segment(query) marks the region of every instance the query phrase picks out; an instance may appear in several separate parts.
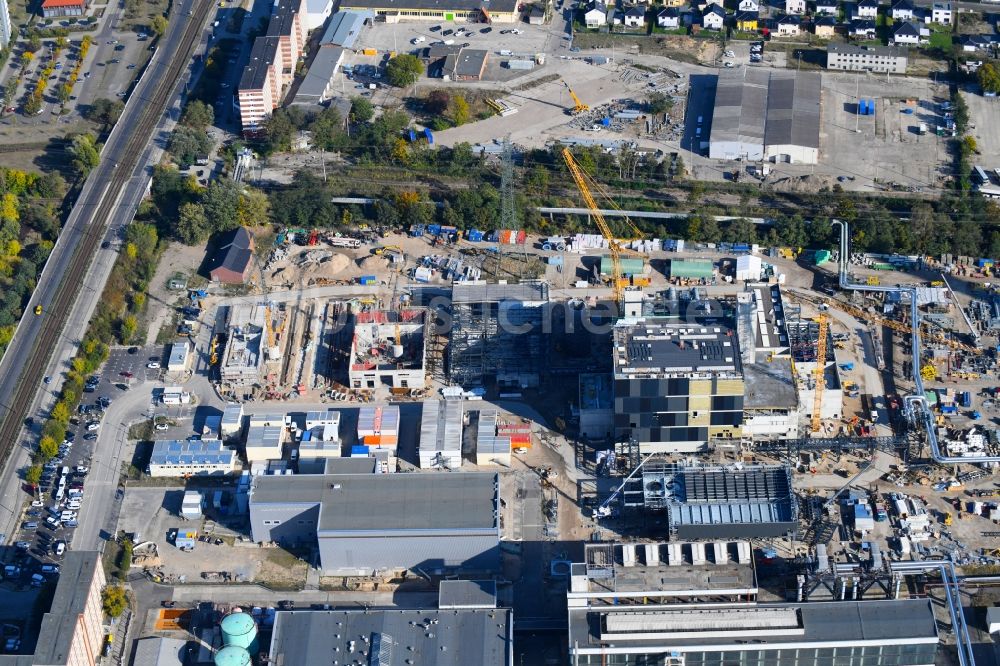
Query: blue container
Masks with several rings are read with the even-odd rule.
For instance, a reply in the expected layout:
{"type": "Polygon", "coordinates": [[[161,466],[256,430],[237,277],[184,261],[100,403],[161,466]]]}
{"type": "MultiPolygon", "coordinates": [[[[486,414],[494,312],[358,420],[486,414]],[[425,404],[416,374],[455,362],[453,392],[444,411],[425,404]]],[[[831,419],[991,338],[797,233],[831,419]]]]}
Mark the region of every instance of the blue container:
{"type": "Polygon", "coordinates": [[[440,233],[447,235],[455,234],[457,232],[457,228],[455,226],[443,225],[440,228],[440,233]]]}
{"type": "Polygon", "coordinates": [[[606,117],[602,118],[601,123],[603,126],[607,127],[611,125],[611,118],[609,117],[606,117]]]}
{"type": "Polygon", "coordinates": [[[868,111],[869,115],[875,115],[875,111],[876,111],[874,99],[870,99],[869,102],[868,107],[868,111]]]}
{"type": "Polygon", "coordinates": [[[302,442],[307,442],[311,441],[312,437],[312,432],[307,430],[308,431],[303,432],[301,439],[302,442]]]}
{"type": "Polygon", "coordinates": [[[404,135],[411,143],[416,141],[417,136],[415,131],[411,129],[407,129],[409,130],[404,130],[404,135]]]}
{"type": "Polygon", "coordinates": [[[429,144],[434,144],[433,135],[430,129],[424,129],[424,134],[429,144]]]}
{"type": "Polygon", "coordinates": [[[350,457],[369,457],[369,447],[362,445],[355,445],[351,447],[351,453],[350,457]]]}
{"type": "Polygon", "coordinates": [[[941,414],[957,414],[959,409],[954,405],[941,405],[941,414]]]}
{"type": "Polygon", "coordinates": [[[732,250],[735,253],[744,253],[742,254],[750,253],[751,248],[750,248],[749,244],[742,243],[738,243],[733,245],[732,250]]]}
{"type": "Polygon", "coordinates": [[[441,225],[435,224],[429,224],[426,229],[428,234],[435,235],[440,235],[441,231],[441,225]]]}
{"type": "Polygon", "coordinates": [[[359,284],[364,285],[373,285],[377,284],[376,276],[362,276],[358,278],[359,284]]]}
{"type": "Polygon", "coordinates": [[[410,235],[414,237],[419,237],[423,236],[425,230],[425,226],[421,224],[413,225],[410,229],[410,235]]]}
{"type": "Polygon", "coordinates": [[[482,231],[475,229],[470,229],[467,234],[467,239],[471,242],[481,242],[484,235],[482,231]]]}

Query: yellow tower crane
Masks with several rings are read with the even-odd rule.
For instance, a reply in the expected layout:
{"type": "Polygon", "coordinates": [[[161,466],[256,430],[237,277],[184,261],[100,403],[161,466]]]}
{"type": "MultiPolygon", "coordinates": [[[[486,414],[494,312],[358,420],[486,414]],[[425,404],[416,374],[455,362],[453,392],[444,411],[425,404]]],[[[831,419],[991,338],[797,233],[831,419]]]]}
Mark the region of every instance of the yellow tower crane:
{"type": "MultiPolygon", "coordinates": [[[[622,279],[621,260],[621,254],[625,252],[639,256],[643,256],[622,247],[620,240],[616,238],[602,213],[593,195],[592,190],[596,191],[604,197],[612,207],[617,208],[610,196],[604,188],[579,167],[568,148],[563,148],[562,156],[595,222],[603,237],[607,240],[612,262],[612,284],[616,303],[622,313],[624,298],[624,283],[622,279]]],[[[642,233],[628,217],[624,217],[628,230],[633,234],[633,238],[624,240],[636,240],[642,237],[642,233]]]]}
{"type": "Polygon", "coordinates": [[[820,315],[817,319],[819,326],[817,348],[816,365],[814,371],[815,382],[813,412],[812,410],[811,431],[814,433],[819,431],[821,427],[821,418],[822,398],[825,386],[826,345],[828,326],[828,321],[826,315],[820,315]]]}

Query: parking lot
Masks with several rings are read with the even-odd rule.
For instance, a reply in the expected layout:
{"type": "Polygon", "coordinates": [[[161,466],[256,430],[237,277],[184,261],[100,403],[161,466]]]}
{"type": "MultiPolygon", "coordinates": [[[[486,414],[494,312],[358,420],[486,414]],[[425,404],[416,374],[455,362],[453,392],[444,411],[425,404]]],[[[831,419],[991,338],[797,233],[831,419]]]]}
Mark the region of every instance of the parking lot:
{"type": "Polygon", "coordinates": [[[1000,101],[996,98],[988,98],[972,92],[963,91],[962,96],[969,108],[970,124],[969,132],[976,140],[979,150],[983,157],[978,157],[977,160],[982,160],[980,165],[988,170],[1000,166],[996,160],[1000,153],[1000,134],[994,129],[1000,126],[1000,101]]]}

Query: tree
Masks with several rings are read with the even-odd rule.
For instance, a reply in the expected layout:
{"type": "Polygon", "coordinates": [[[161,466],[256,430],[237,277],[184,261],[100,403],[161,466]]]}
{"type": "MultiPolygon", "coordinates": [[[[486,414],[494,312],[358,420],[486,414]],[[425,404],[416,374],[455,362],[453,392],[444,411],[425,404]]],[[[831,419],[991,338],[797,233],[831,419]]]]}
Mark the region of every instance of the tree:
{"type": "Polygon", "coordinates": [[[199,129],[182,125],[175,128],[168,142],[168,149],[180,167],[185,168],[195,163],[199,156],[205,156],[210,152],[213,146],[212,140],[204,129],[199,129]]]}
{"type": "Polygon", "coordinates": [[[343,120],[339,112],[333,108],[326,108],[318,114],[309,127],[310,128],[312,148],[325,151],[337,151],[346,145],[347,141],[343,120]]]}
{"type": "Polygon", "coordinates": [[[163,15],[154,16],[150,23],[150,29],[154,35],[158,37],[164,34],[168,26],[168,21],[163,15]]]}
{"type": "Polygon", "coordinates": [[[25,482],[32,486],[36,486],[39,484],[43,470],[42,464],[34,464],[28,468],[25,473],[25,482]]]}
{"type": "Polygon", "coordinates": [[[269,222],[270,214],[270,201],[265,193],[259,190],[248,188],[242,194],[239,201],[237,217],[240,225],[248,227],[264,225],[269,222]]]}
{"type": "Polygon", "coordinates": [[[58,454],[59,444],[52,436],[44,436],[39,440],[38,451],[38,457],[46,461],[51,459],[58,454]]]}
{"type": "Polygon", "coordinates": [[[212,107],[199,100],[193,100],[186,105],[180,121],[184,125],[198,130],[205,131],[214,121],[214,112],[212,107]]]}
{"type": "Polygon", "coordinates": [[[984,92],[993,93],[1000,93],[1000,69],[993,62],[986,62],[977,69],[977,77],[980,85],[984,92]]]}
{"type": "Polygon", "coordinates": [[[30,94],[22,107],[25,114],[30,116],[38,114],[41,110],[42,99],[40,95],[34,94],[30,94]]]}
{"type": "Polygon", "coordinates": [[[442,115],[447,111],[450,101],[450,94],[444,90],[433,90],[428,96],[425,102],[424,106],[427,112],[432,115],[442,115]]]}
{"type": "Polygon", "coordinates": [[[193,245],[204,242],[210,234],[209,223],[204,209],[200,204],[192,203],[185,203],[180,208],[176,231],[178,238],[183,242],[189,245],[193,245]]]}
{"type": "Polygon", "coordinates": [[[124,108],[124,103],[119,100],[112,100],[101,98],[95,100],[85,112],[85,116],[90,120],[108,125],[114,125],[118,120],[124,108]]]}
{"type": "Polygon", "coordinates": [[[267,154],[291,150],[293,136],[296,129],[288,112],[283,109],[277,109],[271,116],[264,121],[264,129],[266,133],[266,140],[264,144],[264,149],[267,154]]]}
{"type": "Polygon", "coordinates": [[[88,133],[74,135],[69,151],[73,158],[73,166],[80,176],[84,178],[100,163],[100,150],[101,146],[96,141],[93,135],[88,133]]]}
{"type": "Polygon", "coordinates": [[[657,114],[665,113],[671,109],[673,105],[673,101],[663,93],[657,91],[650,93],[647,97],[647,107],[650,113],[657,114]]]}
{"type": "Polygon", "coordinates": [[[128,604],[127,597],[124,587],[117,585],[108,585],[102,592],[102,607],[105,614],[112,618],[117,618],[123,613],[128,604]]]}
{"type": "Polygon", "coordinates": [[[230,179],[218,179],[211,181],[201,201],[211,232],[228,230],[239,226],[239,209],[241,198],[241,185],[230,179]]]}
{"type": "Polygon", "coordinates": [[[422,63],[416,56],[409,54],[401,54],[389,60],[385,68],[385,76],[387,81],[394,86],[399,87],[405,87],[414,84],[424,72],[424,68],[422,63]]]}
{"type": "Polygon", "coordinates": [[[450,110],[451,119],[455,126],[460,126],[468,122],[470,118],[469,106],[463,95],[456,95],[451,99],[450,110]]]}
{"type": "Polygon", "coordinates": [[[69,83],[61,84],[57,89],[57,97],[60,103],[64,105],[69,102],[72,95],[73,86],[69,83]]]}
{"type": "Polygon", "coordinates": [[[64,423],[68,423],[70,418],[70,406],[65,402],[61,400],[54,405],[50,414],[50,418],[64,423]]]}
{"type": "Polygon", "coordinates": [[[350,115],[352,122],[359,123],[365,123],[371,120],[374,115],[374,107],[370,101],[363,97],[352,97],[350,115]]]}
{"type": "Polygon", "coordinates": [[[966,135],[963,139],[964,148],[967,154],[979,154],[978,144],[975,138],[971,135],[966,135]]]}

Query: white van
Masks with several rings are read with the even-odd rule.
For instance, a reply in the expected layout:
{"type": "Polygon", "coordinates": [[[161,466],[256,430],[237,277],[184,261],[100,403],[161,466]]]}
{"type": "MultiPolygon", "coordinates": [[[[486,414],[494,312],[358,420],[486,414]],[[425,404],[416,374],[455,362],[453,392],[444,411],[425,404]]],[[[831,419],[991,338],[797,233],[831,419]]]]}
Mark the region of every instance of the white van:
{"type": "Polygon", "coordinates": [[[65,484],[58,486],[55,492],[54,496],[57,501],[62,500],[65,494],[65,484]]]}

